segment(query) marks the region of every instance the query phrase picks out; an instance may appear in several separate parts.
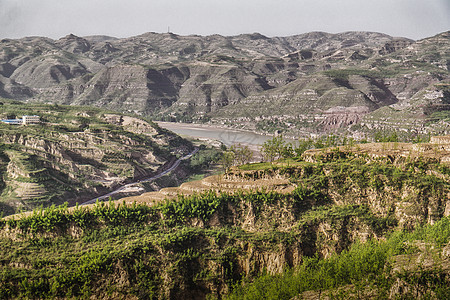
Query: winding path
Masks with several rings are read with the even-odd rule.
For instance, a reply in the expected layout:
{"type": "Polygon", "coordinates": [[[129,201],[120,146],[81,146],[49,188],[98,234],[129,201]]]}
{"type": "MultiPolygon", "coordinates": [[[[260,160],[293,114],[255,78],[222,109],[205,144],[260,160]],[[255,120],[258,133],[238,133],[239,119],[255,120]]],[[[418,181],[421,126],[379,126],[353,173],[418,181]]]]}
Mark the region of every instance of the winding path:
{"type": "Polygon", "coordinates": [[[97,200],[101,201],[128,188],[137,184],[146,182],[150,182],[157,179],[162,177],[162,176],[166,175],[174,170],[180,165],[181,161],[186,160],[190,158],[196,153],[200,150],[196,147],[192,152],[187,155],[182,157],[177,160],[167,169],[152,177],[124,185],[111,192],[101,196],[84,202],[79,205],[86,205],[95,203],[97,200]]]}

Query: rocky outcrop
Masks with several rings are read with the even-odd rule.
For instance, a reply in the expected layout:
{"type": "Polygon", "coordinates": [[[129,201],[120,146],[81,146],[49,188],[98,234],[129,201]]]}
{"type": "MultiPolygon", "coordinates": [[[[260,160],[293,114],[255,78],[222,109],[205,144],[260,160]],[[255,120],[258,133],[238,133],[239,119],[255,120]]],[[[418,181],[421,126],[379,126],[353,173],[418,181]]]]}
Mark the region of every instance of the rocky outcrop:
{"type": "Polygon", "coordinates": [[[450,151],[450,150],[448,147],[450,144],[450,136],[433,136],[432,138],[431,136],[430,142],[431,144],[435,144],[440,145],[446,148],[447,151],[450,151]]]}
{"type": "Polygon", "coordinates": [[[362,117],[369,112],[369,109],[365,107],[355,107],[347,108],[337,107],[328,110],[324,112],[325,118],[320,124],[324,129],[326,131],[330,131],[334,129],[344,128],[354,124],[358,124],[362,117]]]}
{"type": "Polygon", "coordinates": [[[386,55],[384,54],[389,54],[395,52],[399,50],[407,47],[413,43],[411,40],[405,39],[395,39],[393,40],[388,42],[379,50],[379,54],[386,55]]]}
{"type": "Polygon", "coordinates": [[[92,48],[91,47],[90,43],[86,40],[82,38],[76,36],[72,34],[70,34],[63,38],[62,38],[55,42],[56,45],[60,47],[64,50],[73,53],[77,54],[80,53],[84,53],[90,50],[92,48]]]}

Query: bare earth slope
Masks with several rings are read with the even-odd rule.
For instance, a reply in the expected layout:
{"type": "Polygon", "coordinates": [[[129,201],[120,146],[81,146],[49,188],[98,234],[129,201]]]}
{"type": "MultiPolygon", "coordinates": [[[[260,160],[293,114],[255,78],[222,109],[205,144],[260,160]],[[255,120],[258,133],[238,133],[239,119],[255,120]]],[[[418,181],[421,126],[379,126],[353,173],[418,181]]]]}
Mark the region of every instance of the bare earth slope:
{"type": "Polygon", "coordinates": [[[392,37],[384,34],[368,32],[348,32],[337,34],[313,32],[289,37],[267,37],[256,33],[227,37],[218,35],[204,36],[181,36],[171,33],[162,34],[152,33],[121,39],[99,36],[81,38],[73,35],[56,40],[39,37],[32,37],[15,40],[3,39],[0,43],[0,96],[17,99],[69,104],[91,105],[156,117],[162,120],[208,122],[272,133],[278,129],[289,135],[307,135],[320,133],[343,132],[359,135],[371,130],[397,129],[414,134],[433,132],[448,134],[448,125],[450,100],[448,64],[450,57],[450,33],[446,32],[420,41],[392,37]]]}

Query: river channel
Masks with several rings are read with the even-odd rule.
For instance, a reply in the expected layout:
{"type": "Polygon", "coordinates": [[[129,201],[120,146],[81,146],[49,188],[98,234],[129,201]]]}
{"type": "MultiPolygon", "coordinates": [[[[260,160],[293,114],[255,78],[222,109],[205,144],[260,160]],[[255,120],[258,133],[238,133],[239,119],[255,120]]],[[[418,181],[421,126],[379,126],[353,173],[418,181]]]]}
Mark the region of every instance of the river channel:
{"type": "Polygon", "coordinates": [[[183,123],[163,122],[157,122],[160,127],[165,128],[182,136],[201,139],[217,140],[228,146],[239,143],[241,144],[255,147],[261,145],[266,141],[272,138],[272,137],[248,131],[228,129],[204,125],[183,123]]]}
{"type": "MultiPolygon", "coordinates": [[[[219,141],[229,147],[235,144],[240,144],[248,146],[254,153],[253,162],[260,161],[262,157],[258,147],[273,137],[246,131],[229,129],[204,125],[183,123],[163,122],[156,122],[161,127],[167,129],[181,136],[191,138],[213,140],[219,141]]],[[[198,149],[195,149],[193,152],[179,159],[168,169],[152,177],[122,186],[107,194],[82,203],[83,205],[96,203],[97,199],[102,201],[118,193],[123,192],[139,183],[152,181],[157,178],[159,178],[175,169],[179,164],[181,160],[189,159],[192,155],[196,153],[198,149]]],[[[294,140],[286,140],[291,142],[294,140]]]]}

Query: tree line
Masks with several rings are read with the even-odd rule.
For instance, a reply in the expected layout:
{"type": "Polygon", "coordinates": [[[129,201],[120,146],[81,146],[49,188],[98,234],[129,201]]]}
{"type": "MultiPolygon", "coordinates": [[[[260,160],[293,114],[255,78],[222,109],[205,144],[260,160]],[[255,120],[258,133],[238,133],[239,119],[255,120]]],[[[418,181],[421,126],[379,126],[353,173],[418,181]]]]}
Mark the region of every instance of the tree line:
{"type": "MultiPolygon", "coordinates": [[[[279,159],[298,159],[306,150],[327,148],[341,146],[347,146],[352,147],[358,143],[361,144],[370,142],[366,139],[359,140],[349,137],[333,135],[323,136],[315,138],[301,138],[294,142],[289,142],[284,139],[282,135],[276,136],[268,140],[260,146],[259,150],[262,155],[262,160],[270,163],[279,159]]],[[[254,153],[247,145],[243,145],[239,143],[227,148],[223,145],[223,150],[220,162],[225,170],[232,166],[247,164],[254,159],[254,153]]],[[[400,135],[395,132],[381,131],[377,131],[373,133],[371,140],[378,143],[395,142],[407,142],[418,143],[429,142],[430,135],[421,136],[412,134],[406,136],[400,135]]]]}

